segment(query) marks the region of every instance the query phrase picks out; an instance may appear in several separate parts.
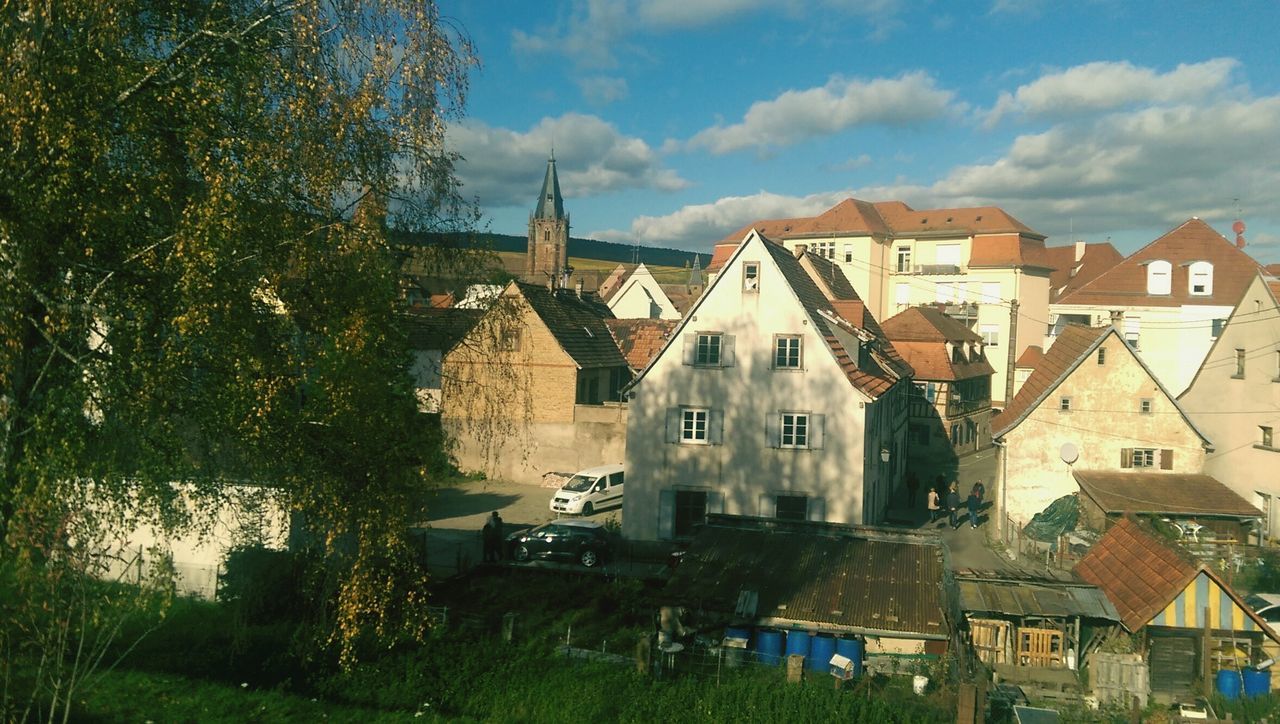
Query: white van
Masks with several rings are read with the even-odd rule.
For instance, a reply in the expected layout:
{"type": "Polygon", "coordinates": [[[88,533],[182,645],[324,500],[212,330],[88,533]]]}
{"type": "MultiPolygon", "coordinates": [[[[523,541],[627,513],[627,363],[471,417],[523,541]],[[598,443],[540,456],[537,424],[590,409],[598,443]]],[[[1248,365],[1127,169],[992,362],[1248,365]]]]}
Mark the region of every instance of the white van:
{"type": "Polygon", "coordinates": [[[600,508],[622,505],[624,472],[622,464],[610,464],[586,469],[577,473],[554,494],[550,503],[550,510],[559,513],[590,515],[600,508]]]}

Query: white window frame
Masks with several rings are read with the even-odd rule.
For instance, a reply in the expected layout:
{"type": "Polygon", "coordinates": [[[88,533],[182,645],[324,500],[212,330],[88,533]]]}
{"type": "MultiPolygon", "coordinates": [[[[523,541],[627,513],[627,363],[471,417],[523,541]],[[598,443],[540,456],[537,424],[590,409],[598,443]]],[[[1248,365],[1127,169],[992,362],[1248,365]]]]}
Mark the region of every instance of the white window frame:
{"type": "Polygon", "coordinates": [[[760,272],[761,270],[760,263],[755,261],[743,261],[743,274],[742,287],[744,292],[759,292],[760,272]]]}
{"type": "Polygon", "coordinates": [[[1274,436],[1273,427],[1269,426],[1259,426],[1261,440],[1260,444],[1261,446],[1269,449],[1274,447],[1274,436]]]}
{"type": "Polygon", "coordinates": [[[811,434],[810,419],[810,413],[784,412],[780,413],[779,428],[780,433],[779,442],[779,447],[789,449],[808,449],[810,445],[811,434]]]}
{"type": "Polygon", "coordinates": [[[710,423],[711,411],[707,408],[681,408],[679,440],[680,444],[701,445],[710,444],[710,423]],[[698,424],[700,419],[701,425],[701,437],[698,437],[699,431],[698,424]]]}
{"type": "Polygon", "coordinates": [[[1188,271],[1188,293],[1195,296],[1209,296],[1213,294],[1213,264],[1207,261],[1197,261],[1190,264],[1188,271]],[[1196,290],[1199,285],[1200,289],[1196,290]]]}
{"type": "Polygon", "coordinates": [[[1170,295],[1172,288],[1171,282],[1172,272],[1172,264],[1166,260],[1154,260],[1148,263],[1147,272],[1147,295],[1170,295]]]}
{"type": "Polygon", "coordinates": [[[912,273],[912,250],[910,246],[898,246],[895,250],[895,261],[897,273],[912,273]]]}
{"type": "Polygon", "coordinates": [[[715,332],[697,332],[695,339],[694,366],[717,367],[722,365],[724,337],[723,333],[715,332]]]}
{"type": "Polygon", "coordinates": [[[898,306],[906,306],[910,304],[911,292],[909,283],[899,283],[895,285],[895,301],[898,306]]]}
{"type": "Polygon", "coordinates": [[[1151,414],[1153,411],[1153,400],[1150,398],[1140,398],[1139,412],[1143,414],[1151,414]]]}
{"type": "Polygon", "coordinates": [[[938,265],[945,265],[958,267],[962,266],[962,256],[963,252],[961,243],[947,243],[935,245],[935,263],[938,265]]]}
{"type": "Polygon", "coordinates": [[[853,259],[854,250],[853,249],[853,244],[849,243],[845,243],[843,247],[844,255],[844,263],[852,263],[853,259]]]}
{"type": "Polygon", "coordinates": [[[774,339],[773,352],[773,368],[780,370],[798,370],[803,368],[803,337],[799,335],[776,335],[774,339]],[[786,357],[782,360],[786,364],[780,364],[780,358],[784,353],[786,357]],[[794,364],[792,364],[792,352],[794,352],[794,364]],[[788,349],[783,351],[784,343],[788,349]]]}
{"type": "Polygon", "coordinates": [[[1069,396],[1061,396],[1059,400],[1059,411],[1066,412],[1070,412],[1072,409],[1072,398],[1069,396]]]}
{"type": "Polygon", "coordinates": [[[983,336],[984,342],[987,346],[999,346],[999,340],[1000,324],[982,324],[980,327],[980,332],[983,336]]]}
{"type": "Polygon", "coordinates": [[[1155,469],[1159,464],[1159,451],[1155,449],[1145,448],[1133,448],[1131,459],[1131,468],[1155,469]]]}
{"type": "Polygon", "coordinates": [[[1139,317],[1129,316],[1124,316],[1124,335],[1126,343],[1134,350],[1140,350],[1140,339],[1141,321],[1139,317]]]}

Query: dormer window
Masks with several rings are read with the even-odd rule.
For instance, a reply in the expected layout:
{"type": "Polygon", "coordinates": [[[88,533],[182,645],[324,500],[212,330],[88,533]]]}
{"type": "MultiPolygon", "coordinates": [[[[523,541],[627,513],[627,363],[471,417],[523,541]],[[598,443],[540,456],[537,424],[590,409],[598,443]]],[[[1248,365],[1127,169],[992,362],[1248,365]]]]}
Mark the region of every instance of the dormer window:
{"type": "Polygon", "coordinates": [[[1198,261],[1191,264],[1189,268],[1189,286],[1188,290],[1191,295],[1211,295],[1213,287],[1213,267],[1211,263],[1206,261],[1198,261]]]}
{"type": "Polygon", "coordinates": [[[1152,295],[1169,295],[1171,291],[1171,263],[1164,260],[1156,260],[1149,263],[1147,270],[1147,294],[1152,295]]]}
{"type": "Polygon", "coordinates": [[[760,267],[758,262],[744,262],[743,267],[743,291],[753,292],[758,291],[760,267]]]}

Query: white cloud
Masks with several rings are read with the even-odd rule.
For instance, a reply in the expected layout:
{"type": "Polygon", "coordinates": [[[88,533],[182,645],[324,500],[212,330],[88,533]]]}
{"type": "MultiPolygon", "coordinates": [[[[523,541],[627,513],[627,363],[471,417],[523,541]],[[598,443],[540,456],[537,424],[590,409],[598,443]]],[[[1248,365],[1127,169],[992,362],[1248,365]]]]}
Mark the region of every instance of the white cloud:
{"type": "Polygon", "coordinates": [[[849,158],[842,162],[829,164],[822,166],[823,170],[835,172],[839,172],[850,171],[865,167],[872,163],[872,159],[870,155],[865,153],[855,157],[849,158]]]}
{"type": "Polygon", "coordinates": [[[629,230],[608,230],[597,232],[592,237],[614,240],[623,240],[644,245],[709,250],[712,244],[744,225],[760,219],[817,215],[851,195],[848,191],[827,192],[801,197],[783,195],[762,191],[752,195],[725,197],[708,204],[688,205],[670,214],[662,216],[641,216],[634,219],[629,230]]]}
{"type": "Polygon", "coordinates": [[[1032,117],[1055,118],[1153,104],[1167,104],[1200,100],[1226,87],[1239,62],[1230,58],[1219,58],[1200,63],[1182,64],[1167,73],[1160,73],[1151,68],[1135,66],[1128,62],[1094,62],[1047,74],[1032,82],[1021,86],[1012,93],[1002,93],[993,108],[987,113],[986,123],[990,128],[1008,114],[1019,113],[1032,117]]]}
{"type": "Polygon", "coordinates": [[[754,102],[740,122],[729,126],[717,125],[698,132],[685,145],[691,149],[705,148],[716,155],[752,147],[763,148],[789,145],[814,137],[832,134],[852,127],[872,125],[909,125],[923,122],[944,115],[954,96],[953,92],[939,89],[932,77],[920,70],[894,78],[880,78],[869,80],[851,80],[836,76],[822,87],[786,91],[772,100],[754,102]]]}
{"type": "Polygon", "coordinates": [[[629,90],[626,78],[605,76],[593,76],[578,80],[578,85],[583,96],[590,102],[596,105],[605,105],[627,98],[629,90]]]}
{"type": "Polygon", "coordinates": [[[658,154],[641,139],[623,135],[612,125],[595,116],[578,114],[568,114],[555,118],[546,118],[524,133],[472,121],[452,126],[448,134],[449,147],[464,156],[457,169],[464,196],[477,198],[484,207],[532,205],[544,174],[547,156],[554,147],[560,184],[566,197],[583,198],[628,189],[653,189],[674,192],[687,186],[687,182],[671,169],[663,168],[658,154]]]}

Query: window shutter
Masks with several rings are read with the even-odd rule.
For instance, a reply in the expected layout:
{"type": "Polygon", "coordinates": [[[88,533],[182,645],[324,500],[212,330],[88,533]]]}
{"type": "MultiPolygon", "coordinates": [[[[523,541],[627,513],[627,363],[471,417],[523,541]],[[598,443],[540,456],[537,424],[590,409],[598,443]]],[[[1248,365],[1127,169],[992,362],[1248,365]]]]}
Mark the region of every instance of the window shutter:
{"type": "Polygon", "coordinates": [[[668,540],[673,537],[674,515],[675,491],[671,490],[661,490],[659,497],[658,530],[658,539],[668,540]]]}
{"type": "Polygon", "coordinates": [[[811,449],[822,449],[824,445],[825,435],[825,415],[817,414],[809,414],[809,436],[808,447],[811,449]]]}
{"type": "Polygon", "coordinates": [[[682,416],[681,409],[678,407],[667,408],[666,423],[665,442],[670,443],[679,443],[681,430],[682,416]]]}
{"type": "Polygon", "coordinates": [[[1163,470],[1173,470],[1173,449],[1160,449],[1160,468],[1163,470]]]}
{"type": "Polygon", "coordinates": [[[807,507],[807,520],[812,521],[825,521],[825,499],[821,497],[809,497],[807,507]]]}
{"type": "Polygon", "coordinates": [[[1132,454],[1133,452],[1131,448],[1121,448],[1121,460],[1120,464],[1121,468],[1132,468],[1132,454]]]}
{"type": "Polygon", "coordinates": [[[721,338],[721,355],[720,366],[725,367],[729,367],[734,366],[736,362],[734,341],[735,339],[733,335],[724,334],[721,338]]]}
{"type": "Polygon", "coordinates": [[[708,427],[707,432],[709,444],[716,445],[723,444],[723,411],[718,409],[708,410],[708,427]]]}
{"type": "Polygon", "coordinates": [[[773,494],[767,493],[759,495],[759,516],[765,518],[772,518],[776,516],[776,499],[773,494]]]}
{"type": "Polygon", "coordinates": [[[723,514],[724,510],[724,498],[723,494],[717,491],[709,491],[706,495],[706,510],[707,514],[723,514]]]}
{"type": "Polygon", "coordinates": [[[780,446],[780,415],[776,412],[770,412],[766,414],[765,430],[767,447],[776,448],[780,446]]]}
{"type": "Polygon", "coordinates": [[[696,333],[687,333],[683,335],[683,365],[694,365],[696,360],[696,353],[697,337],[696,333]]]}

